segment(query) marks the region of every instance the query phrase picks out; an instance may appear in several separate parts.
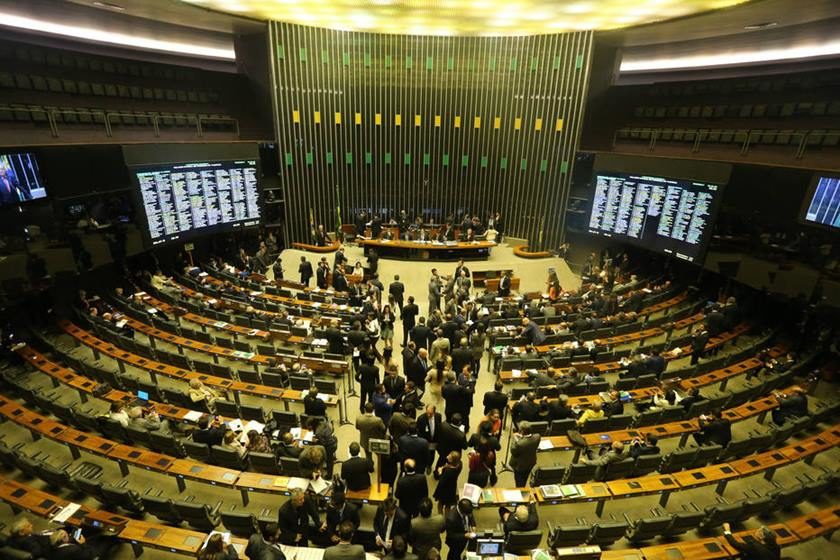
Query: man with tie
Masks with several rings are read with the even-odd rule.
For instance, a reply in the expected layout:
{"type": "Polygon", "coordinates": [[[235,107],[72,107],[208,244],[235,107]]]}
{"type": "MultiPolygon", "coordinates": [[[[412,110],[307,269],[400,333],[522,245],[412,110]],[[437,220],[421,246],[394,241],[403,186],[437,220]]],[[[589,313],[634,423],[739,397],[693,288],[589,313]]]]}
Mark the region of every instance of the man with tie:
{"type": "Polygon", "coordinates": [[[449,549],[447,560],[460,560],[463,553],[469,542],[476,538],[476,524],[473,512],[473,504],[470,500],[461,498],[458,502],[457,505],[446,514],[445,521],[446,537],[445,541],[449,549]]]}
{"type": "Polygon", "coordinates": [[[511,289],[511,271],[506,271],[504,275],[500,280],[498,293],[499,297],[506,297],[510,295],[511,289]]]}
{"type": "Polygon", "coordinates": [[[377,509],[374,519],[374,529],[376,537],[376,544],[384,552],[390,552],[392,545],[393,537],[399,535],[406,537],[410,529],[410,519],[406,513],[398,507],[395,499],[389,495],[377,509]]]}
{"type": "Polygon", "coordinates": [[[326,510],[326,520],[321,528],[326,538],[321,539],[321,543],[329,543],[329,545],[336,545],[340,540],[339,528],[343,523],[348,522],[352,524],[354,530],[359,526],[360,522],[359,507],[346,501],[344,492],[337,491],[332,494],[329,505],[326,510]]]}
{"type": "Polygon", "coordinates": [[[305,286],[309,286],[309,281],[313,275],[313,271],[312,266],[310,262],[305,259],[307,258],[301,255],[301,263],[299,266],[299,271],[301,284],[305,286]]]}
{"type": "MultiPolygon", "coordinates": [[[[415,387],[425,392],[425,382],[426,376],[431,366],[429,361],[428,352],[425,348],[421,348],[407,365],[405,369],[407,378],[414,382],[415,387]]],[[[411,342],[408,344],[412,345],[415,343],[411,342]]]]}
{"type": "Polygon", "coordinates": [[[425,413],[418,418],[416,424],[419,437],[428,442],[429,449],[426,464],[429,470],[434,463],[434,453],[438,443],[438,430],[441,425],[442,419],[442,415],[436,411],[436,405],[427,405],[425,409],[425,413]]]}
{"type": "MultiPolygon", "coordinates": [[[[417,348],[428,348],[433,337],[431,329],[426,324],[426,318],[421,316],[419,319],[419,323],[411,329],[409,334],[410,338],[415,344],[417,348]]],[[[410,304],[414,301],[412,296],[409,299],[410,304]]]]}

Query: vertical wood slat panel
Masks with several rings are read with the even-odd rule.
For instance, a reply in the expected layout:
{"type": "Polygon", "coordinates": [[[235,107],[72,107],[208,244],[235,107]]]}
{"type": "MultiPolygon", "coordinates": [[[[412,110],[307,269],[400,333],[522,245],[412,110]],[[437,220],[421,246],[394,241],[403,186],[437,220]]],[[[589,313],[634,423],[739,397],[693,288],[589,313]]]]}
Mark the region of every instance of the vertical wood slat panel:
{"type": "Polygon", "coordinates": [[[508,235],[527,238],[532,245],[556,246],[563,238],[564,215],[579,136],[591,60],[592,32],[526,37],[419,37],[336,31],[272,22],[270,32],[276,129],[287,214],[285,230],[288,240],[308,240],[310,212],[331,231],[336,223],[336,205],[340,203],[343,222],[349,222],[360,208],[395,215],[402,209],[435,221],[462,210],[485,218],[490,211],[501,211],[508,235]],[[555,131],[556,119],[563,119],[563,130],[555,131]],[[300,123],[293,122],[293,111],[300,111],[300,123]],[[521,119],[521,129],[514,130],[515,119],[521,119]],[[435,115],[442,117],[440,127],[435,127],[435,115]],[[355,113],[361,113],[361,125],[355,123],[355,113]],[[375,125],[375,114],[381,114],[381,125],[375,125]],[[315,124],[315,111],[320,112],[320,124],[315,124]],[[494,129],[495,118],[502,120],[499,129],[494,129]],[[541,119],[541,130],[535,130],[536,119],[541,119]],[[293,164],[287,165],[286,154],[291,154],[293,164]],[[420,115],[420,126],[415,126],[415,115],[420,115]],[[276,55],[282,43],[284,57],[276,55]],[[395,125],[396,114],[401,116],[400,126],[395,125]],[[458,115],[461,127],[453,126],[458,115]]]}

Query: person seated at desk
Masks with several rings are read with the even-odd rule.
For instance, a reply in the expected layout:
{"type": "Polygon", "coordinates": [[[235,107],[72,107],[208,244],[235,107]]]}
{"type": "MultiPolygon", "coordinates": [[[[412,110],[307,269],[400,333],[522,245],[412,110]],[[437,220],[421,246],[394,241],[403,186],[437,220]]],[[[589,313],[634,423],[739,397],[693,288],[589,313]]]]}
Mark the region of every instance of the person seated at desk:
{"type": "Polygon", "coordinates": [[[723,418],[721,410],[716,410],[710,415],[700,415],[699,420],[700,430],[692,435],[698,445],[717,444],[726,447],[732,439],[731,426],[731,422],[727,419],[723,418]]]}
{"type": "Polygon", "coordinates": [[[261,531],[253,534],[249,538],[244,553],[249,560],[287,560],[277,540],[279,530],[276,523],[261,524],[261,531]]]}
{"type": "Polygon", "coordinates": [[[304,408],[304,413],[308,416],[326,416],[326,403],[319,398],[319,392],[317,387],[312,387],[306,396],[303,400],[304,408]]]}
{"type": "Polygon", "coordinates": [[[675,398],[675,403],[678,402],[682,406],[685,411],[688,411],[692,404],[704,400],[700,393],[700,388],[694,387],[688,391],[687,395],[678,401],[675,398]]]}
{"type": "Polygon", "coordinates": [[[239,457],[242,458],[247,454],[247,450],[238,439],[236,433],[231,430],[227,430],[224,434],[222,444],[219,446],[224,449],[236,452],[239,457]]]}
{"type": "Polygon", "coordinates": [[[577,420],[577,424],[579,427],[585,425],[589,420],[593,419],[597,419],[604,418],[605,415],[600,402],[594,402],[592,406],[584,411],[577,420]]]}
{"type": "Polygon", "coordinates": [[[307,547],[310,531],[310,520],[315,527],[321,527],[321,520],[315,502],[302,491],[298,489],[292,491],[290,498],[278,509],[279,542],[283,544],[303,547],[307,547]]]}
{"type": "Polygon", "coordinates": [[[217,533],[210,536],[202,550],[199,552],[198,559],[201,560],[238,560],[239,556],[238,552],[232,544],[225,545],[223,534],[217,533]]]}
{"type": "Polygon", "coordinates": [[[150,407],[145,409],[139,406],[135,406],[128,410],[129,424],[135,427],[152,431],[164,431],[168,430],[168,421],[162,420],[153,407],[150,407]]]}
{"type": "Polygon", "coordinates": [[[609,448],[601,448],[598,458],[593,457],[592,449],[586,448],[586,457],[580,460],[582,464],[593,465],[600,467],[604,467],[610,464],[618,462],[626,458],[625,446],[622,441],[617,440],[612,442],[609,448]]]}
{"type": "Polygon", "coordinates": [[[808,405],[806,391],[802,388],[797,386],[792,389],[790,394],[772,393],[777,400],[779,405],[772,413],[773,424],[780,426],[789,420],[798,418],[808,416],[808,405]]]}
{"type": "Polygon", "coordinates": [[[666,389],[661,385],[652,389],[653,395],[650,409],[666,409],[680,404],[683,399],[675,389],[671,388],[666,389]]]}
{"type": "Polygon", "coordinates": [[[204,414],[197,420],[198,429],[192,432],[192,438],[195,443],[203,443],[209,446],[222,444],[226,428],[221,422],[218,417],[212,417],[208,414],[204,414]]]}
{"type": "Polygon", "coordinates": [[[211,412],[215,410],[214,402],[220,398],[220,393],[204,385],[200,379],[194,378],[189,381],[189,390],[188,394],[190,399],[193,403],[203,402],[211,412]]]}
{"type": "Polygon", "coordinates": [[[472,242],[476,240],[474,231],[471,226],[461,233],[460,240],[463,242],[472,242]]]}
{"type": "Polygon", "coordinates": [[[341,477],[345,484],[348,490],[355,491],[365,490],[371,487],[371,480],[370,473],[374,472],[374,464],[370,458],[361,458],[360,455],[361,446],[356,442],[352,442],[349,447],[349,452],[350,458],[343,462],[341,468],[341,477]]]}
{"type": "Polygon", "coordinates": [[[729,545],[739,552],[739,557],[743,560],[779,560],[781,557],[781,551],[777,541],[777,535],[773,530],[766,526],[762,526],[755,530],[754,535],[748,535],[744,537],[743,542],[740,542],[732,536],[730,523],[723,523],[724,537],[729,545]]]}
{"type": "Polygon", "coordinates": [[[66,560],[94,560],[99,557],[96,548],[86,542],[84,536],[80,535],[76,538],[72,537],[66,529],[60,529],[53,532],[50,536],[50,542],[52,546],[52,550],[46,557],[51,559],[66,560]]]}
{"type": "Polygon", "coordinates": [[[268,437],[254,429],[247,431],[247,440],[248,442],[246,448],[248,452],[259,453],[273,453],[268,437]]]}
{"type": "Polygon", "coordinates": [[[325,247],[328,243],[332,244],[332,240],[326,232],[324,228],[323,224],[319,224],[316,231],[314,233],[313,240],[315,245],[321,247],[325,247]]]}
{"type": "Polygon", "coordinates": [[[277,445],[276,452],[278,457],[299,458],[303,450],[303,448],[297,445],[293,435],[289,431],[282,434],[279,444],[277,445]]]}
{"type": "Polygon", "coordinates": [[[610,417],[617,414],[620,415],[624,413],[624,404],[621,400],[619,391],[615,389],[611,389],[609,392],[609,399],[604,401],[602,408],[606,416],[610,417]]]}
{"type": "Polygon", "coordinates": [[[517,425],[522,422],[534,422],[539,421],[540,411],[540,407],[537,401],[537,395],[535,391],[530,391],[525,395],[513,406],[512,413],[514,423],[517,425]]]}
{"type": "Polygon", "coordinates": [[[543,401],[547,402],[549,416],[552,421],[556,420],[571,419],[577,417],[571,407],[568,406],[568,395],[561,393],[557,399],[549,401],[546,397],[543,401]]]}
{"type": "Polygon", "coordinates": [[[555,381],[556,371],[550,367],[543,373],[538,371],[531,379],[530,385],[535,388],[542,387],[552,387],[556,385],[556,379],[555,381]]]}
{"type": "Polygon", "coordinates": [[[441,227],[438,233],[436,240],[439,242],[454,241],[454,231],[450,223],[448,223],[441,227]]]}
{"type": "Polygon", "coordinates": [[[6,544],[12,548],[30,553],[33,558],[45,558],[49,557],[51,546],[49,534],[34,533],[34,528],[30,520],[26,517],[22,517],[11,525],[10,535],[7,540],[6,544]]]}
{"type": "Polygon", "coordinates": [[[658,446],[658,438],[655,434],[648,432],[643,440],[637,437],[632,440],[629,455],[634,459],[644,455],[654,455],[660,453],[660,449],[658,446]]]}
{"type": "Polygon", "coordinates": [[[511,532],[532,531],[537,530],[539,526],[539,518],[535,501],[531,501],[528,505],[520,504],[511,512],[508,508],[500,507],[499,512],[503,527],[506,536],[511,532]]]}
{"type": "Polygon", "coordinates": [[[124,404],[121,402],[111,402],[108,418],[119,423],[124,428],[128,427],[130,420],[130,418],[124,404]]]}

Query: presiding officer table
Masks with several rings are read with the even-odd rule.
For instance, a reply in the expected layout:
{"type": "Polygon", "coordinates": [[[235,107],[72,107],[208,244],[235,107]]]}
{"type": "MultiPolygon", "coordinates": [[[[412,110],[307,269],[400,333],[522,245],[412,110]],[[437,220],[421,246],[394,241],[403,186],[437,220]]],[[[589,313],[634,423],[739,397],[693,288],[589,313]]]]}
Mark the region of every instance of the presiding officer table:
{"type": "Polygon", "coordinates": [[[365,248],[365,254],[369,254],[369,249],[375,249],[379,257],[409,260],[484,260],[489,257],[491,249],[497,245],[495,242],[487,241],[461,242],[427,242],[357,238],[357,242],[365,248]]]}

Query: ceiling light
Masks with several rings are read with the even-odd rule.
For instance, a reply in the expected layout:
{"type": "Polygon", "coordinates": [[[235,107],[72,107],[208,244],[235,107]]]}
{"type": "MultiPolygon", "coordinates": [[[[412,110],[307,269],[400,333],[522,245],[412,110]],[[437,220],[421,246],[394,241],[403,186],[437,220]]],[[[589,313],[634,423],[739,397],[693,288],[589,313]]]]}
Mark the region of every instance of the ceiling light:
{"type": "Polygon", "coordinates": [[[96,1],[91,4],[96,7],[101,8],[118,11],[124,11],[125,9],[124,7],[106,2],[96,1]]]}
{"type": "Polygon", "coordinates": [[[758,30],[765,29],[777,26],[779,22],[763,22],[759,23],[743,26],[745,30],[758,30]]]}
{"type": "Polygon", "coordinates": [[[773,49],[733,51],[723,53],[667,58],[628,60],[622,61],[620,71],[628,73],[702,68],[776,62],[840,55],[840,40],[817,45],[804,45],[773,49]]]}
{"type": "Polygon", "coordinates": [[[52,22],[0,12],[0,26],[27,30],[55,35],[66,36],[96,42],[117,45],[129,48],[152,50],[177,54],[231,60],[235,60],[235,52],[232,48],[228,49],[191,43],[184,43],[168,41],[93,28],[52,22]]]}

